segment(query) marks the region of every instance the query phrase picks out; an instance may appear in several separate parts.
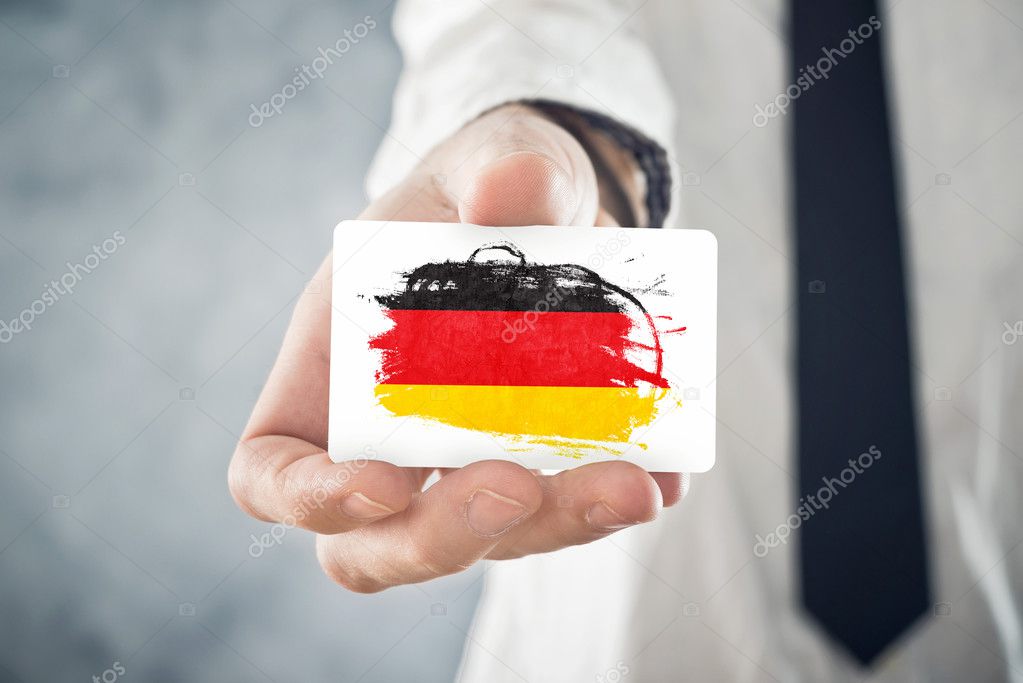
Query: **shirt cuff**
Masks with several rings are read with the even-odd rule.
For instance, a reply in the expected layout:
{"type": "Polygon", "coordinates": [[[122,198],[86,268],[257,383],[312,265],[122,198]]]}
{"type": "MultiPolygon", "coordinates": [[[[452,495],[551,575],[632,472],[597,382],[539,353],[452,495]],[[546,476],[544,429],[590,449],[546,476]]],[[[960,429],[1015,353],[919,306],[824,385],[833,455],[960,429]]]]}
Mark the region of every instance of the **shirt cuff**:
{"type": "Polygon", "coordinates": [[[632,156],[643,176],[645,193],[644,202],[646,216],[643,227],[664,227],[670,207],[672,175],[668,154],[665,148],[637,129],[612,117],[587,109],[549,100],[524,100],[523,104],[536,105],[544,109],[563,109],[576,113],[591,130],[608,137],[623,150],[632,156]]]}

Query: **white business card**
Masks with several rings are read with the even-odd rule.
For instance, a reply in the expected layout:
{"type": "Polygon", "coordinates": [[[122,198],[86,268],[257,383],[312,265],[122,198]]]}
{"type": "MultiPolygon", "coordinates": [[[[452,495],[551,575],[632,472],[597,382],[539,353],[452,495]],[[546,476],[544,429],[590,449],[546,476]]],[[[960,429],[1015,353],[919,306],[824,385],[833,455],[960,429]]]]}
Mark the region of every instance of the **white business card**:
{"type": "Polygon", "coordinates": [[[627,460],[652,471],[702,472],[714,465],[715,424],[717,245],[712,233],[700,230],[552,227],[493,228],[458,224],[344,221],[334,230],[329,451],[335,462],[367,456],[403,466],[456,467],[484,459],[506,459],[530,468],[562,469],[604,460],[627,460]]]}

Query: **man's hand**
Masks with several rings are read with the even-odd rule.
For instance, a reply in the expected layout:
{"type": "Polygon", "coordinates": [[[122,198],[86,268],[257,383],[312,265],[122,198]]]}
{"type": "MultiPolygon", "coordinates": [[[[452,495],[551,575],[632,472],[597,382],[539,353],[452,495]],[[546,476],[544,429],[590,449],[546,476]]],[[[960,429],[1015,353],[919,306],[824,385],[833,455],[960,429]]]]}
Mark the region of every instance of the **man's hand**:
{"type": "MultiPolygon", "coordinates": [[[[315,277],[320,286],[301,296],[278,358],[229,467],[229,487],[240,508],[260,520],[276,522],[288,518],[317,534],[317,554],[328,577],[357,592],[373,592],[397,585],[418,582],[461,571],[483,558],[504,559],[554,550],[599,539],[619,529],[654,519],[660,508],[680,501],[688,481],[680,474],[651,474],[628,462],[596,462],[545,477],[509,461],[484,461],[444,472],[439,482],[422,491],[431,469],[401,468],[385,462],[333,463],[327,454],[331,258],[327,258],[315,277]]],[[[597,174],[586,152],[573,136],[532,108],[504,106],[477,119],[432,152],[409,178],[367,208],[360,218],[370,220],[461,222],[500,226],[540,224],[563,225],[615,225],[612,216],[600,206],[597,174]]]]}

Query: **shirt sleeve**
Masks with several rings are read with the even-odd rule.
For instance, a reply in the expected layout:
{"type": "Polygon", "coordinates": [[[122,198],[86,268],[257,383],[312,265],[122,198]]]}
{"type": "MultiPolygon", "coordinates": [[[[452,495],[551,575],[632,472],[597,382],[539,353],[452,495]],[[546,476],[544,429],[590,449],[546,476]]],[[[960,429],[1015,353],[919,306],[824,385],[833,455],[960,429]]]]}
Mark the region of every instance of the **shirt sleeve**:
{"type": "Polygon", "coordinates": [[[367,193],[373,200],[402,180],[431,149],[485,111],[508,102],[540,102],[568,107],[582,114],[588,123],[632,152],[645,175],[649,225],[662,225],[668,212],[671,183],[671,155],[674,112],[669,90],[637,24],[642,1],[596,0],[403,0],[395,10],[394,33],[404,60],[404,68],[395,93],[390,126],[367,178],[367,193]]]}

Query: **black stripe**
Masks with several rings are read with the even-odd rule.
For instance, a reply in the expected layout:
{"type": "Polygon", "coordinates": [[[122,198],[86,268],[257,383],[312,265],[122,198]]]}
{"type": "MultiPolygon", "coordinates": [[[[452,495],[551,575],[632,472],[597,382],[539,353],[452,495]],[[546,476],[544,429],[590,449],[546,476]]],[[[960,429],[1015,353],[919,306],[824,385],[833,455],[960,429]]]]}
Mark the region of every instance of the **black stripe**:
{"type": "Polygon", "coordinates": [[[392,309],[418,310],[545,311],[630,313],[636,311],[632,297],[623,296],[620,289],[609,284],[593,271],[581,266],[569,264],[543,265],[494,262],[449,262],[424,264],[403,275],[405,284],[399,291],[375,297],[379,305],[392,309]]]}

